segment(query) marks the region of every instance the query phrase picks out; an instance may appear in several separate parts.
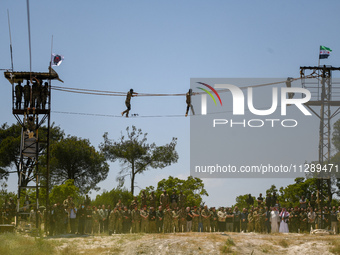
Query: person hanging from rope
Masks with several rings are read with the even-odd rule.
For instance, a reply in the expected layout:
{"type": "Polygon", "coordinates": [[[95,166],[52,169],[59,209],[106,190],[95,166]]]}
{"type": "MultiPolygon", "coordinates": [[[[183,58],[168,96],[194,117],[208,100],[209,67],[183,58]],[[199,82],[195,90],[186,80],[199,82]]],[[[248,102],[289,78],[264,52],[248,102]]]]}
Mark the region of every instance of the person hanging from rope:
{"type": "Polygon", "coordinates": [[[195,113],[193,107],[191,103],[191,96],[193,95],[192,90],[193,89],[189,89],[189,90],[186,94],[186,99],[187,107],[185,117],[189,116],[188,115],[189,110],[191,107],[192,114],[195,115],[195,113]]]}
{"type": "Polygon", "coordinates": [[[126,114],[126,117],[128,117],[129,112],[131,109],[131,105],[130,100],[131,102],[131,97],[137,96],[138,93],[134,92],[133,89],[130,89],[130,90],[127,94],[125,102],[125,104],[127,108],[126,110],[121,113],[123,117],[124,114],[126,114]]]}

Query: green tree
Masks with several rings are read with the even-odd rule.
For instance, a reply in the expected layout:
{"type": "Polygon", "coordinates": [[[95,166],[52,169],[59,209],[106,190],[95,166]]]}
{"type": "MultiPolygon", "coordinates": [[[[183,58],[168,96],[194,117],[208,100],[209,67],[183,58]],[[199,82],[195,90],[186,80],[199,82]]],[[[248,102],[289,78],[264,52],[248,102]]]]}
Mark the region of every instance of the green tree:
{"type": "MultiPolygon", "coordinates": [[[[19,178],[20,152],[20,148],[22,128],[19,124],[13,124],[9,127],[5,122],[0,128],[0,179],[7,179],[9,174],[13,168],[14,168],[17,173],[19,178]]],[[[34,167],[34,163],[31,159],[27,159],[23,164],[23,170],[24,174],[22,177],[22,185],[25,186],[29,183],[33,175],[34,167]]],[[[59,141],[64,135],[64,133],[59,126],[54,126],[54,123],[52,123],[50,131],[50,139],[51,143],[59,141]]],[[[46,140],[47,132],[47,128],[41,126],[39,134],[39,140],[46,140]]],[[[39,146],[40,150],[40,155],[44,153],[46,149],[46,144],[41,142],[39,146]]]]}
{"type": "Polygon", "coordinates": [[[121,200],[122,204],[129,206],[133,198],[131,193],[126,189],[115,188],[110,191],[103,191],[102,194],[96,196],[96,199],[91,203],[96,206],[101,205],[111,205],[113,209],[118,202],[118,200],[121,200]]]}
{"type": "Polygon", "coordinates": [[[289,207],[300,206],[299,199],[300,201],[301,196],[306,196],[304,197],[309,198],[312,194],[316,194],[317,189],[316,178],[306,179],[303,177],[299,177],[295,179],[295,183],[291,184],[284,188],[280,188],[280,193],[281,193],[279,201],[280,201],[281,205],[282,206],[289,207]]]}
{"type": "Polygon", "coordinates": [[[14,192],[10,192],[7,190],[7,186],[8,186],[6,182],[0,180],[0,208],[2,208],[4,203],[9,201],[9,199],[11,196],[14,200],[15,201],[16,196],[14,192]]]}
{"type": "Polygon", "coordinates": [[[79,192],[79,188],[74,185],[74,180],[66,180],[64,184],[54,186],[51,191],[49,195],[50,200],[51,204],[59,203],[63,203],[64,200],[69,196],[71,196],[76,204],[78,204],[82,203],[82,199],[79,192]]]}
{"type": "MultiPolygon", "coordinates": [[[[170,196],[174,190],[178,194],[182,191],[186,195],[187,199],[187,206],[199,206],[203,204],[203,196],[208,196],[208,194],[204,187],[203,181],[199,178],[190,176],[185,180],[170,176],[166,179],[163,179],[158,182],[157,188],[155,192],[156,197],[159,198],[161,194],[165,189],[170,196]]],[[[149,192],[154,190],[154,186],[151,186],[144,189],[149,192]]]]}
{"type": "Polygon", "coordinates": [[[104,142],[99,146],[107,159],[113,162],[117,160],[121,163],[122,167],[118,174],[117,179],[119,182],[119,187],[123,187],[126,175],[131,177],[131,194],[134,194],[135,181],[136,175],[142,173],[150,168],[163,168],[177,162],[178,158],[178,155],[175,149],[178,140],[174,137],[171,142],[163,146],[158,146],[154,143],[150,144],[147,143],[147,133],[143,134],[141,129],[137,129],[134,125],[130,133],[130,127],[126,127],[127,134],[127,138],[123,135],[116,141],[110,140],[107,133],[103,134],[104,142]]]}
{"type": "MultiPolygon", "coordinates": [[[[247,208],[249,207],[247,201],[247,200],[249,196],[249,194],[244,194],[246,195],[241,195],[236,197],[236,204],[232,207],[237,206],[241,211],[243,208],[247,208]]],[[[256,198],[253,196],[252,196],[254,203],[257,204],[256,198]]]]}
{"type": "Polygon", "coordinates": [[[94,147],[90,145],[90,140],[78,138],[74,136],[68,136],[67,138],[63,139],[57,143],[51,145],[51,158],[50,162],[51,178],[52,184],[55,185],[61,184],[68,180],[73,179],[75,184],[83,195],[92,189],[99,190],[99,187],[96,186],[100,181],[105,180],[108,174],[109,168],[104,156],[102,153],[96,151],[94,147]]]}

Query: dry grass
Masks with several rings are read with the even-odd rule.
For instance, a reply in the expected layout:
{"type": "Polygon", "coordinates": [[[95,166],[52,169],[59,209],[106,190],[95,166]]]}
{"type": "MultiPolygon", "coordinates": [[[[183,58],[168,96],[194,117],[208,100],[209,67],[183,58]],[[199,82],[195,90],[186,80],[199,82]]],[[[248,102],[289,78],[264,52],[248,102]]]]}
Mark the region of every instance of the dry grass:
{"type": "Polygon", "coordinates": [[[24,236],[11,233],[5,234],[0,234],[0,254],[5,255],[21,254],[30,255],[38,255],[53,254],[58,243],[56,242],[50,242],[41,238],[37,238],[24,236]]]}
{"type": "Polygon", "coordinates": [[[331,245],[333,246],[330,248],[330,252],[331,252],[335,254],[340,254],[340,240],[336,239],[338,240],[332,240],[331,245]]]}

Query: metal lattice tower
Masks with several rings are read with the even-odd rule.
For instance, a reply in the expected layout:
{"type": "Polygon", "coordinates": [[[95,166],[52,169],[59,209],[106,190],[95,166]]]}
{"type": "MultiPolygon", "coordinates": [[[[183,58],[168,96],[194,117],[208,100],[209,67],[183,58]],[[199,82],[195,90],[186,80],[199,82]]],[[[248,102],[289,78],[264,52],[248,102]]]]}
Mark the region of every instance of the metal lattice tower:
{"type": "Polygon", "coordinates": [[[4,75],[12,85],[12,108],[13,114],[22,128],[21,136],[19,162],[18,183],[17,209],[16,220],[16,224],[18,224],[18,218],[20,210],[20,197],[24,189],[35,189],[36,193],[36,227],[38,227],[38,219],[39,201],[40,197],[39,194],[40,188],[46,188],[46,203],[47,211],[49,208],[49,155],[50,133],[50,120],[51,98],[51,80],[55,79],[60,80],[57,73],[51,67],[48,73],[32,72],[5,72],[4,75]],[[41,157],[44,153],[46,157],[46,168],[44,173],[41,168],[41,157]],[[42,126],[47,120],[46,133],[46,138],[41,137],[42,126]],[[41,177],[44,177],[45,181],[44,185],[41,184],[41,177]],[[21,85],[25,80],[27,83],[23,88],[21,85]],[[33,183],[36,185],[27,185],[33,183]]]}
{"type": "MultiPolygon", "coordinates": [[[[319,154],[318,163],[322,166],[330,164],[331,154],[331,121],[340,111],[340,93],[339,87],[332,87],[332,71],[338,70],[339,72],[340,68],[325,65],[323,66],[304,66],[300,68],[302,87],[308,89],[311,93],[311,100],[304,104],[320,119],[319,134],[319,154]],[[320,113],[317,113],[312,107],[315,106],[320,106],[320,113]],[[306,70],[312,71],[310,75],[305,75],[306,70]],[[306,79],[312,77],[319,79],[317,81],[309,79],[306,79]],[[338,107],[332,113],[332,107],[338,107]]],[[[323,188],[327,190],[327,203],[329,208],[332,199],[331,188],[331,178],[328,173],[318,175],[317,180],[318,196],[318,207],[320,209],[324,202],[323,188]]]]}

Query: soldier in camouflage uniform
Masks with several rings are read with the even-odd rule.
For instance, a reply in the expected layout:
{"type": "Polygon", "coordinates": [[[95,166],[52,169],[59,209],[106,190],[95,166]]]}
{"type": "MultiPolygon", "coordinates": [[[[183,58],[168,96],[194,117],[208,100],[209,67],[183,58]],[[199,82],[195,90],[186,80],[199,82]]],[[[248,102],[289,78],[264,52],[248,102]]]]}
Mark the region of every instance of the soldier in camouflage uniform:
{"type": "Polygon", "coordinates": [[[138,204],[137,197],[135,196],[130,205],[130,209],[131,211],[134,210],[134,209],[137,205],[138,208],[138,204]]]}
{"type": "Polygon", "coordinates": [[[124,211],[122,212],[123,216],[123,233],[130,233],[131,217],[131,216],[130,212],[126,206],[124,206],[124,211]]]}
{"type": "Polygon", "coordinates": [[[210,213],[211,214],[210,219],[211,232],[217,232],[218,228],[217,222],[218,224],[218,218],[217,213],[215,207],[212,207],[210,213]]]}
{"type": "Polygon", "coordinates": [[[255,223],[255,232],[259,233],[261,232],[260,217],[260,212],[258,207],[256,207],[253,212],[253,215],[255,223]]]}
{"type": "Polygon", "coordinates": [[[132,233],[139,233],[140,231],[141,218],[140,211],[138,209],[137,204],[134,208],[134,211],[133,209],[131,213],[132,225],[132,233]]]}
{"type": "Polygon", "coordinates": [[[118,210],[116,212],[116,221],[115,230],[117,234],[118,234],[122,233],[123,227],[123,213],[120,206],[119,208],[118,206],[118,210]]]}
{"type": "Polygon", "coordinates": [[[261,204],[258,214],[259,212],[258,216],[259,214],[259,224],[260,226],[259,233],[264,233],[266,232],[265,223],[266,213],[264,208],[261,204]]]}
{"type": "Polygon", "coordinates": [[[27,79],[27,84],[25,85],[23,89],[24,99],[24,107],[25,109],[29,107],[31,92],[31,88],[29,84],[29,82],[27,79]]]}
{"type": "Polygon", "coordinates": [[[157,231],[158,233],[162,233],[163,231],[164,214],[162,207],[163,206],[159,206],[159,208],[156,213],[156,219],[157,231]]]}
{"type": "Polygon", "coordinates": [[[19,81],[17,85],[15,87],[15,93],[16,101],[15,106],[16,104],[16,109],[21,109],[22,97],[23,92],[23,88],[20,81],[19,81]]]}
{"type": "Polygon", "coordinates": [[[295,206],[294,211],[292,211],[289,217],[291,219],[289,219],[291,223],[290,228],[289,227],[290,232],[296,233],[298,232],[299,224],[299,220],[300,216],[298,211],[298,207],[296,207],[295,206]]]}
{"type": "Polygon", "coordinates": [[[208,209],[207,205],[205,205],[204,208],[201,213],[203,225],[203,232],[210,232],[210,222],[211,214],[209,210],[208,209]]]}
{"type": "Polygon", "coordinates": [[[307,213],[305,209],[301,208],[300,217],[300,232],[307,232],[308,226],[308,217],[307,213]]]}
{"type": "Polygon", "coordinates": [[[95,207],[94,205],[92,214],[93,222],[93,234],[98,234],[99,232],[99,221],[100,217],[99,214],[97,207],[95,207]]]}
{"type": "Polygon", "coordinates": [[[116,215],[117,207],[115,207],[111,212],[109,216],[109,234],[112,233],[112,234],[115,233],[116,219],[116,215]]]}
{"type": "Polygon", "coordinates": [[[154,208],[155,207],[150,207],[149,216],[149,233],[155,233],[157,232],[156,221],[156,212],[154,208]]]}
{"type": "Polygon", "coordinates": [[[175,232],[179,232],[179,216],[180,216],[178,208],[174,208],[172,211],[172,222],[171,233],[173,229],[175,232]]]}
{"type": "Polygon", "coordinates": [[[192,212],[193,217],[192,222],[192,231],[194,232],[198,232],[198,226],[200,214],[199,211],[198,211],[196,206],[194,206],[194,210],[192,212]]]}
{"type": "Polygon", "coordinates": [[[182,232],[186,232],[187,224],[187,219],[186,221],[187,213],[185,207],[182,207],[182,209],[180,209],[179,214],[179,231],[182,232]]]}
{"type": "Polygon", "coordinates": [[[248,214],[248,223],[247,230],[248,228],[248,233],[253,232],[255,228],[255,221],[253,213],[253,211],[251,208],[248,214]]]}
{"type": "Polygon", "coordinates": [[[48,84],[49,83],[45,82],[41,89],[41,101],[42,109],[45,109],[47,101],[47,98],[49,94],[48,89],[48,84]]]}
{"type": "Polygon", "coordinates": [[[168,233],[172,232],[171,229],[172,216],[172,212],[169,206],[170,205],[167,205],[165,210],[164,211],[164,219],[163,221],[164,233],[168,233]]]}
{"type": "Polygon", "coordinates": [[[150,232],[149,231],[149,213],[147,212],[147,208],[145,205],[140,212],[141,218],[141,232],[146,233],[150,232]]]}
{"type": "Polygon", "coordinates": [[[153,190],[149,196],[150,206],[151,207],[157,208],[156,207],[156,197],[154,193],[154,192],[153,190]]]}
{"type": "Polygon", "coordinates": [[[165,190],[164,190],[160,197],[160,205],[164,208],[166,208],[167,204],[168,206],[170,201],[169,198],[169,197],[165,190]]]}

